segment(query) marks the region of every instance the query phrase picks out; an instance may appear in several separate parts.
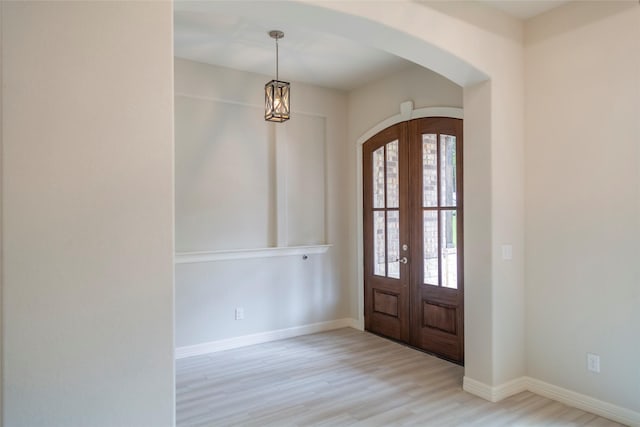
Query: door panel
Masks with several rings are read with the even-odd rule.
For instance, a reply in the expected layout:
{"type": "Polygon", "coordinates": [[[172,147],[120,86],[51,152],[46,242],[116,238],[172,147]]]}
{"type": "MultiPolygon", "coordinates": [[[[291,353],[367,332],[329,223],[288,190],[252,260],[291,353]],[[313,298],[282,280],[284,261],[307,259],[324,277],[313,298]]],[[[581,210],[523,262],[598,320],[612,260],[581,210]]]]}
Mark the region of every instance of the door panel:
{"type": "Polygon", "coordinates": [[[403,262],[409,254],[401,249],[409,238],[408,217],[409,199],[407,195],[408,185],[408,144],[406,140],[406,129],[399,124],[381,132],[369,140],[363,147],[363,173],[366,178],[363,184],[364,194],[363,205],[364,209],[365,301],[365,329],[398,340],[409,341],[409,321],[408,264],[403,262]]]}
{"type": "Polygon", "coordinates": [[[446,118],[432,118],[409,121],[410,149],[411,153],[410,164],[411,176],[420,177],[413,180],[411,190],[411,210],[412,272],[410,281],[412,317],[411,330],[411,344],[417,347],[460,363],[464,361],[463,285],[462,230],[462,120],[446,118]]]}
{"type": "Polygon", "coordinates": [[[463,337],[462,182],[462,120],[447,118],[427,118],[401,123],[384,130],[363,145],[363,181],[365,281],[365,326],[367,330],[398,340],[461,363],[464,359],[463,337]]]}

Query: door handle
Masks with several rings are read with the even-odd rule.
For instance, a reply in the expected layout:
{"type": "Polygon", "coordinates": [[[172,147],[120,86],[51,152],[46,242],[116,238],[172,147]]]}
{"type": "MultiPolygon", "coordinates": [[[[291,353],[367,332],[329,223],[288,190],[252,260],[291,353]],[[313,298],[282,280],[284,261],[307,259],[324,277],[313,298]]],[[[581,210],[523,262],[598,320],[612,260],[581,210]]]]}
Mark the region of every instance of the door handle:
{"type": "Polygon", "coordinates": [[[407,264],[408,262],[408,261],[407,257],[401,257],[403,258],[399,259],[399,262],[403,264],[407,264]]]}

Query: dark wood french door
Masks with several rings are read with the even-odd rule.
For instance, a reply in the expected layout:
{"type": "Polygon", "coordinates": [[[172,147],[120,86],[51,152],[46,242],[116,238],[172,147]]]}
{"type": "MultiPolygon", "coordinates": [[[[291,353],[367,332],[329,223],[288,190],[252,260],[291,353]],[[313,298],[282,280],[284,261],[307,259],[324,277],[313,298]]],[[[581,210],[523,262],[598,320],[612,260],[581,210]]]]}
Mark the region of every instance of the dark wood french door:
{"type": "Polygon", "coordinates": [[[365,329],[394,339],[460,363],[464,363],[464,338],[463,323],[464,301],[462,245],[463,241],[462,168],[462,120],[449,118],[424,118],[396,124],[378,133],[363,145],[363,193],[365,312],[365,329]]]}

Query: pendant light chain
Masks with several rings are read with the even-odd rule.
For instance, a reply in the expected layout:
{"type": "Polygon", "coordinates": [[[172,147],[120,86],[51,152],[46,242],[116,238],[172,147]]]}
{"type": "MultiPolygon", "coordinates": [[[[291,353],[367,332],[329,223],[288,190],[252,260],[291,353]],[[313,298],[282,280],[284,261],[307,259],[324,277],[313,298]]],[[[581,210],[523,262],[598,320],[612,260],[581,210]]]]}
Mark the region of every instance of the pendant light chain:
{"type": "Polygon", "coordinates": [[[279,45],[278,43],[279,37],[277,37],[275,38],[276,46],[276,80],[279,81],[279,45]]]}

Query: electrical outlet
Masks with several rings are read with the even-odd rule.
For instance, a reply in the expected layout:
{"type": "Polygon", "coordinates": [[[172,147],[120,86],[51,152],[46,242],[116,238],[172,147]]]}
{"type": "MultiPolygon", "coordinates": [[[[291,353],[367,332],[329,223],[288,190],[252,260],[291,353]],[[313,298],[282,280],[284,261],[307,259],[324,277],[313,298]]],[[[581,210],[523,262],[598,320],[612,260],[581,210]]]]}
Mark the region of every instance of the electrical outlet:
{"type": "Polygon", "coordinates": [[[591,372],[598,373],[600,373],[600,356],[596,354],[591,353],[587,353],[587,370],[591,372]]]}
{"type": "Polygon", "coordinates": [[[513,250],[512,245],[508,244],[504,244],[506,245],[502,245],[501,250],[502,248],[502,260],[512,260],[513,258],[513,250]]]}
{"type": "Polygon", "coordinates": [[[235,311],[235,320],[243,320],[244,318],[244,309],[242,308],[236,308],[235,311]]]}

